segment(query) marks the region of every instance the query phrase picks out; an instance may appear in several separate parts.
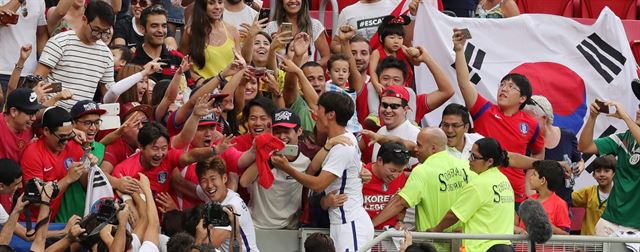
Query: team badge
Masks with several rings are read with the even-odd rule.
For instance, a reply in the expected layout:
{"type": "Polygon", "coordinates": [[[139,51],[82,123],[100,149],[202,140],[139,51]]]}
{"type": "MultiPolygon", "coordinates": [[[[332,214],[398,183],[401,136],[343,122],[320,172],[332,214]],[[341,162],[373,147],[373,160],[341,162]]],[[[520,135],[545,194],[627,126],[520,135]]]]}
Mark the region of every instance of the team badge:
{"type": "Polygon", "coordinates": [[[65,159],[64,162],[64,167],[68,170],[69,168],[73,162],[73,158],[69,157],[65,159]]]}
{"type": "Polygon", "coordinates": [[[529,127],[525,122],[521,122],[519,126],[519,129],[522,134],[525,135],[528,133],[529,127]]]}
{"type": "Polygon", "coordinates": [[[640,160],[640,154],[636,153],[635,153],[630,157],[629,162],[632,165],[636,165],[640,160]]]}
{"type": "Polygon", "coordinates": [[[165,171],[158,173],[157,178],[158,183],[163,184],[167,181],[168,175],[169,174],[165,171]]]}

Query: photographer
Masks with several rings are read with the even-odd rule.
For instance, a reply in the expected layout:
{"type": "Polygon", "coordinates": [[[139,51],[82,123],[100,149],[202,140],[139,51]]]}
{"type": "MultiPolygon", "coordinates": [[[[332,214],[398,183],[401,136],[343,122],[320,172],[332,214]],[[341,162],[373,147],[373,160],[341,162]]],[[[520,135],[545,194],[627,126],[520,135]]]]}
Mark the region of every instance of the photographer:
{"type": "MultiPolygon", "coordinates": [[[[231,190],[226,187],[227,178],[226,171],[226,166],[223,160],[219,157],[215,157],[207,162],[198,162],[196,166],[196,173],[199,179],[200,185],[203,189],[206,200],[223,205],[221,211],[230,207],[233,212],[239,215],[236,222],[235,218],[230,218],[231,225],[235,225],[234,222],[239,224],[241,237],[236,236],[242,251],[259,251],[256,245],[256,239],[254,225],[248,208],[244,202],[237,193],[231,190]]],[[[213,246],[223,251],[231,251],[230,248],[235,245],[231,236],[232,232],[228,227],[225,228],[215,227],[212,230],[211,239],[213,246]]],[[[223,219],[224,214],[220,213],[218,210],[216,215],[223,219]]],[[[208,222],[219,220],[205,219],[208,222]]]]}

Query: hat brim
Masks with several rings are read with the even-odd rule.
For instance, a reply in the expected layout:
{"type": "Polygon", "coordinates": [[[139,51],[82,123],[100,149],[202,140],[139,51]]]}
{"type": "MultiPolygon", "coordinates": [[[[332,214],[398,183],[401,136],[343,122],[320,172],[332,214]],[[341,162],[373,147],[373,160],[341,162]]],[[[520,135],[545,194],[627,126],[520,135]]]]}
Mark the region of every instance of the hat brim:
{"type": "Polygon", "coordinates": [[[200,121],[198,125],[199,126],[214,125],[218,125],[219,123],[215,121],[200,121]]]}
{"type": "Polygon", "coordinates": [[[272,127],[279,127],[294,128],[298,126],[298,125],[294,123],[280,122],[282,123],[277,123],[272,125],[272,127]]]}
{"type": "Polygon", "coordinates": [[[152,118],[153,108],[150,106],[145,104],[141,104],[137,106],[136,106],[131,109],[125,114],[122,117],[123,120],[126,120],[127,117],[136,112],[142,112],[150,121],[152,118]]]}
{"type": "Polygon", "coordinates": [[[106,113],[107,111],[103,109],[95,109],[91,110],[85,111],[75,116],[74,119],[76,119],[88,114],[93,114],[102,115],[106,113]]]}
{"type": "Polygon", "coordinates": [[[35,104],[27,106],[14,106],[17,108],[22,111],[28,111],[32,112],[34,111],[36,112],[41,109],[46,108],[47,107],[43,105],[38,103],[39,104],[35,104]]]}

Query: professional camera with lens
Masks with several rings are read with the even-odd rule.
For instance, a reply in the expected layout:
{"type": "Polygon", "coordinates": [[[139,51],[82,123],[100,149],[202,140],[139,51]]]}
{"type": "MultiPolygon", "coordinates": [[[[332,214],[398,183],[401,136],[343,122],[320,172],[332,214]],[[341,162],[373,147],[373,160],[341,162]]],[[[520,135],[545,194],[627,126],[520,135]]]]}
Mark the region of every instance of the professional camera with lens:
{"type": "Polygon", "coordinates": [[[118,211],[122,209],[125,205],[121,205],[119,210],[116,206],[115,200],[113,199],[101,199],[99,203],[97,205],[97,219],[101,222],[108,222],[109,224],[118,225],[118,220],[114,217],[118,211]]]}
{"type": "Polygon", "coordinates": [[[203,216],[205,226],[211,225],[216,226],[227,226],[232,225],[226,212],[222,211],[224,206],[214,202],[210,202],[205,205],[203,216]]]}
{"type": "MultiPolygon", "coordinates": [[[[47,183],[37,178],[33,178],[25,183],[25,192],[23,197],[23,201],[28,201],[33,204],[43,203],[41,199],[41,194],[44,190],[45,184],[47,183]],[[41,189],[38,189],[38,185],[40,185],[41,189]]],[[[56,198],[59,193],[59,189],[57,184],[54,180],[53,184],[53,188],[52,195],[50,195],[50,199],[56,198]]]]}

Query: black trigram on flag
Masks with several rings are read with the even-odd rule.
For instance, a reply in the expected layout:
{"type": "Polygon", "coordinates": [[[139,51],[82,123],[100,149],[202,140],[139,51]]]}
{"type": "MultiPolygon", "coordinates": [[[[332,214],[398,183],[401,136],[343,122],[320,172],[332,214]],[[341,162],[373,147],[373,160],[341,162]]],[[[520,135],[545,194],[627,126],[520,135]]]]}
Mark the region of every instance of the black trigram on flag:
{"type": "MultiPolygon", "coordinates": [[[[479,48],[475,54],[475,56],[472,60],[472,56],[474,56],[474,51],[476,51],[476,47],[471,43],[467,43],[465,50],[465,56],[469,73],[471,77],[470,80],[473,83],[477,85],[481,79],[481,78],[476,70],[480,70],[484,59],[487,53],[479,48]]],[[[451,66],[455,69],[455,61],[451,66]]]]}
{"type": "Polygon", "coordinates": [[[611,83],[615,77],[621,72],[626,60],[620,51],[617,50],[607,43],[599,36],[595,33],[593,33],[576,46],[577,50],[581,53],[594,69],[604,78],[607,83],[611,83]]]}
{"type": "Polygon", "coordinates": [[[96,188],[107,185],[107,182],[103,175],[98,171],[97,170],[94,172],[93,183],[93,187],[96,188]]]}

